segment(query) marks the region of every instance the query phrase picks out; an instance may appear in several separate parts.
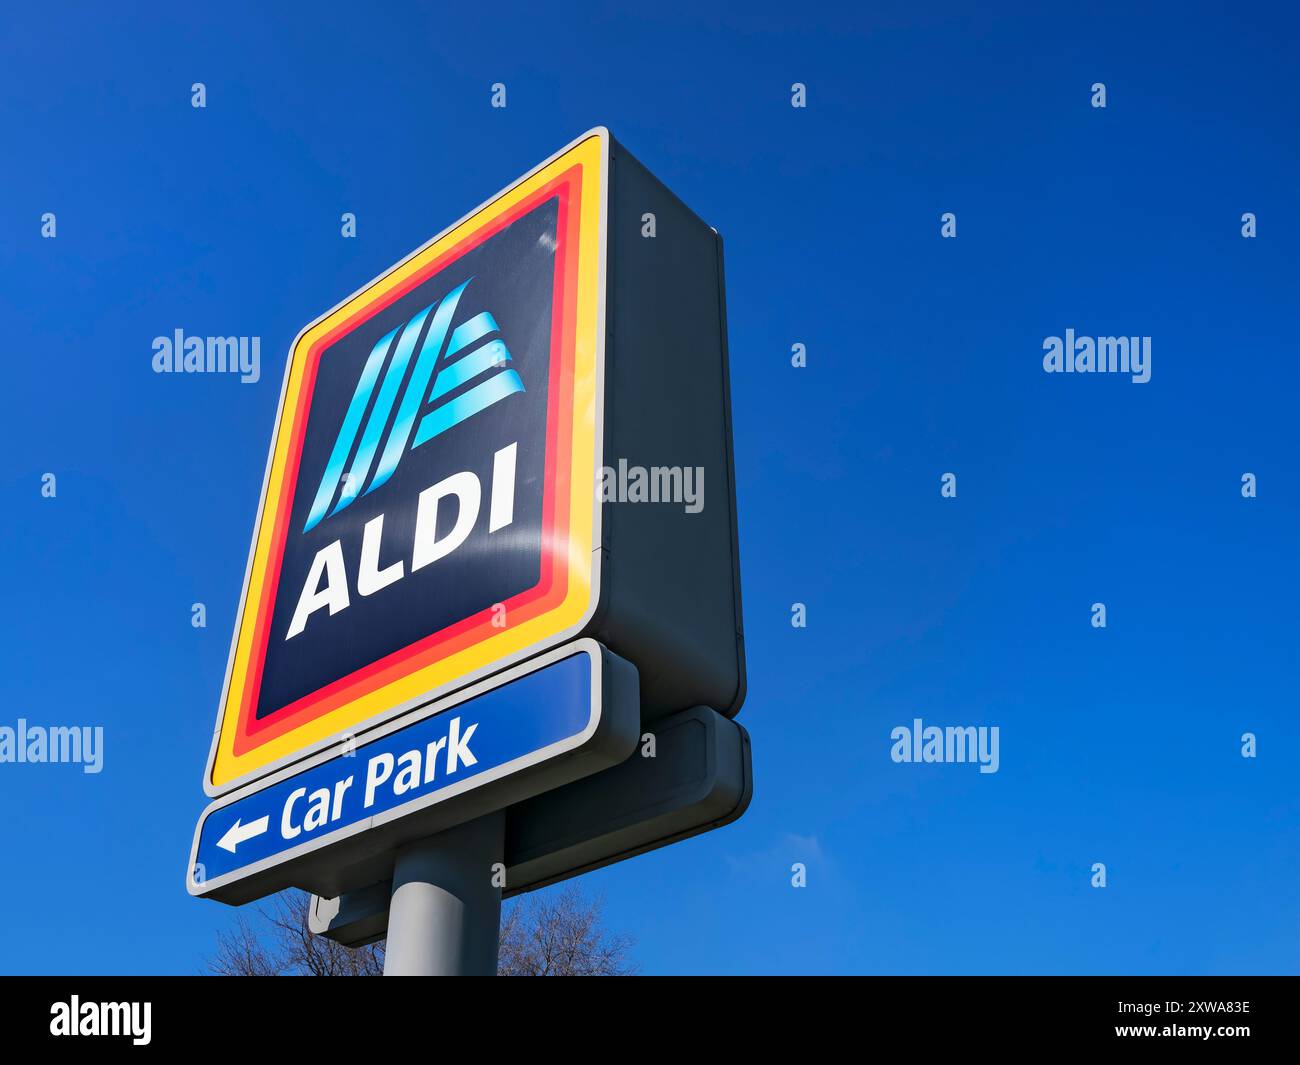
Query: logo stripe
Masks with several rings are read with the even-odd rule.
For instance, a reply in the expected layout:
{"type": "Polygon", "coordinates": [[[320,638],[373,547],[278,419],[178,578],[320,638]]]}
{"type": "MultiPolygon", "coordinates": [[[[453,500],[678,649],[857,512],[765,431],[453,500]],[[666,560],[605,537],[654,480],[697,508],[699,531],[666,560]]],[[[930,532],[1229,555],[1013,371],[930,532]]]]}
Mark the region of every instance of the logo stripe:
{"type": "Polygon", "coordinates": [[[324,516],[340,480],[344,464],[349,454],[363,414],[389,347],[397,333],[396,328],[376,343],[366,362],[344,419],[311,508],[304,533],[314,527],[324,516]]]}
{"type": "Polygon", "coordinates": [[[508,350],[502,340],[494,340],[465,356],[456,362],[443,367],[435,379],[430,399],[434,401],[475,377],[495,366],[505,366],[513,361],[508,350]]]}
{"type": "Polygon", "coordinates": [[[484,310],[453,330],[446,357],[449,360],[481,338],[493,332],[499,332],[499,327],[491,313],[484,310]]]}
{"type": "Polygon", "coordinates": [[[399,407],[396,419],[367,494],[382,486],[390,478],[407,447],[416,416],[426,393],[460,297],[470,280],[466,280],[450,292],[439,304],[399,407]]]}
{"type": "Polygon", "coordinates": [[[374,457],[411,357],[425,321],[434,305],[430,305],[421,311],[405,325],[371,413],[355,459],[342,487],[342,491],[331,515],[348,505],[360,492],[361,487],[369,473],[374,457]]]}
{"type": "Polygon", "coordinates": [[[412,447],[419,445],[513,393],[524,391],[523,383],[516,371],[507,369],[426,415],[422,420],[412,447]]]}

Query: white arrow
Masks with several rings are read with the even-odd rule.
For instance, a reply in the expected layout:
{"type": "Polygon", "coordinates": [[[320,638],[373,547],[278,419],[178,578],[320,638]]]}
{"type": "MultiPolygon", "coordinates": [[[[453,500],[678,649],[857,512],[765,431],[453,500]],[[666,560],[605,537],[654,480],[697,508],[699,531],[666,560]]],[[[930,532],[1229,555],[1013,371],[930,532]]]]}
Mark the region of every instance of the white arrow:
{"type": "Polygon", "coordinates": [[[267,831],[269,824],[269,815],[265,815],[260,818],[243,826],[238,818],[235,822],[217,843],[217,846],[233,854],[240,843],[244,842],[267,831]]]}

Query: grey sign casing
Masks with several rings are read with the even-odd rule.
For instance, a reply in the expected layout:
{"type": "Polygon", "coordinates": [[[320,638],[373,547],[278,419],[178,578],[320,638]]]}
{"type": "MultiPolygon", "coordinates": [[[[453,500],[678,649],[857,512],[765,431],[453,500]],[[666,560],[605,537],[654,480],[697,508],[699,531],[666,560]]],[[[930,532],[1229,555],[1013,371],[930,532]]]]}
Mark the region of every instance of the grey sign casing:
{"type": "Polygon", "coordinates": [[[603,451],[605,469],[617,472],[620,466],[703,471],[703,506],[696,514],[671,503],[602,502],[600,605],[584,633],[639,667],[643,717],[650,719],[701,704],[733,718],[746,696],[722,238],[611,136],[606,278],[606,335],[603,451]]]}

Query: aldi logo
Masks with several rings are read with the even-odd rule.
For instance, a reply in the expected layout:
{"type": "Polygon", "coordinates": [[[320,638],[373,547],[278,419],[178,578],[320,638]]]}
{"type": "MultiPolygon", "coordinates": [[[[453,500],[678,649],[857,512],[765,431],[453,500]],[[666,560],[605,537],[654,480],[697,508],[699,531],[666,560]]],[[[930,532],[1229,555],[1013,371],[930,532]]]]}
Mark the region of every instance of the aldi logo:
{"type": "MultiPolygon", "coordinates": [[[[325,518],[388,484],[404,454],[451,429],[500,400],[526,391],[501,339],[466,352],[466,348],[500,330],[489,312],[478,313],[451,332],[451,323],[467,281],[374,344],[342,421],[297,547],[322,538],[307,535],[325,518]],[[371,403],[379,368],[387,364],[382,383],[371,403]],[[431,407],[420,413],[426,395],[431,407]],[[413,369],[407,370],[418,347],[413,369]],[[365,433],[358,436],[365,415],[365,433]]],[[[286,641],[304,632],[311,614],[327,608],[331,616],[351,606],[351,587],[361,597],[371,597],[403,578],[408,571],[404,557],[383,566],[385,513],[379,512],[364,523],[354,583],[349,581],[343,537],[316,550],[285,637],[286,641]]],[[[390,531],[400,528],[410,542],[409,573],[423,570],[465,544],[477,527],[483,487],[473,468],[448,475],[418,492],[413,522],[389,519],[390,531]],[[450,506],[455,520],[440,534],[439,516],[450,506]]],[[[492,455],[489,535],[514,524],[518,440],[512,440],[492,455]]],[[[539,552],[536,537],[531,535],[523,568],[533,577],[538,573],[539,552]]],[[[532,445],[525,450],[540,461],[546,450],[539,419],[534,419],[532,445]]],[[[528,502],[529,527],[540,532],[540,491],[533,491],[528,502]]],[[[525,426],[507,416],[495,435],[519,435],[525,426]]],[[[429,455],[427,461],[412,460],[410,469],[446,470],[429,455]]],[[[541,375],[549,361],[540,350],[530,360],[541,375]]],[[[543,304],[518,311],[520,318],[549,311],[543,304]]],[[[473,451],[486,434],[464,434],[474,443],[461,451],[473,451]]],[[[529,481],[536,488],[542,487],[541,461],[529,481]]],[[[372,633],[388,616],[388,606],[367,629],[372,633]]],[[[482,596],[495,582],[484,580],[482,596]]],[[[382,494],[401,501],[395,491],[382,494]]],[[[391,593],[383,602],[397,602],[391,593]]]]}
{"type": "Polygon", "coordinates": [[[603,270],[608,140],[593,133],[543,165],[305,329],[292,347],[207,778],[208,793],[220,794],[581,632],[592,613],[598,531],[593,484],[599,464],[604,313],[603,270]]]}
{"type": "Polygon", "coordinates": [[[510,360],[509,352],[500,338],[477,347],[487,337],[500,331],[490,312],[480,312],[447,335],[466,281],[437,303],[427,307],[376,342],[363,368],[313,502],[304,533],[319,523],[338,493],[332,513],[349,504],[369,477],[381,439],[387,441],[367,494],[387,482],[406,448],[418,446],[510,394],[525,390],[517,372],[506,367],[510,360]],[[426,392],[436,408],[421,416],[418,428],[414,424],[426,392]],[[364,415],[366,428],[348,473],[342,472],[355,447],[364,415]],[[385,375],[372,407],[371,400],[381,368],[385,375]],[[472,380],[474,385],[453,398],[448,395],[472,380]],[[406,371],[418,344],[419,352],[409,378],[406,371]],[[445,345],[442,369],[434,374],[445,345]],[[399,388],[403,392],[395,410],[399,388]]]}

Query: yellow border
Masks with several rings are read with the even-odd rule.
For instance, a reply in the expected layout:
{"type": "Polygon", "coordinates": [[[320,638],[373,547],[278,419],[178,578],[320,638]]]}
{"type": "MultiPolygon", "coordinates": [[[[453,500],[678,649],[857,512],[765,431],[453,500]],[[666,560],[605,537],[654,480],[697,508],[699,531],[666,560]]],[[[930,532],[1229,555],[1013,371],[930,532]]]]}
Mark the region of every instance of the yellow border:
{"type": "Polygon", "coordinates": [[[592,588],[593,511],[597,405],[602,145],[600,136],[593,134],[453,228],[422,251],[398,265],[306,330],[294,347],[279,418],[275,447],[262,502],[262,510],[222,712],[220,731],[211,766],[211,785],[218,788],[356,727],[389,710],[436,691],[449,690],[454,683],[581,624],[590,605],[592,588]],[[433,260],[576,164],[582,164],[575,338],[572,466],[568,550],[569,589],[562,603],[546,613],[494,635],[295,728],[244,755],[235,755],[233,746],[238,710],[251,656],[255,617],[269,562],[275,514],[267,511],[267,501],[279,499],[293,427],[286,419],[294,409],[302,386],[306,356],[313,343],[364,304],[379,298],[433,260]]]}

